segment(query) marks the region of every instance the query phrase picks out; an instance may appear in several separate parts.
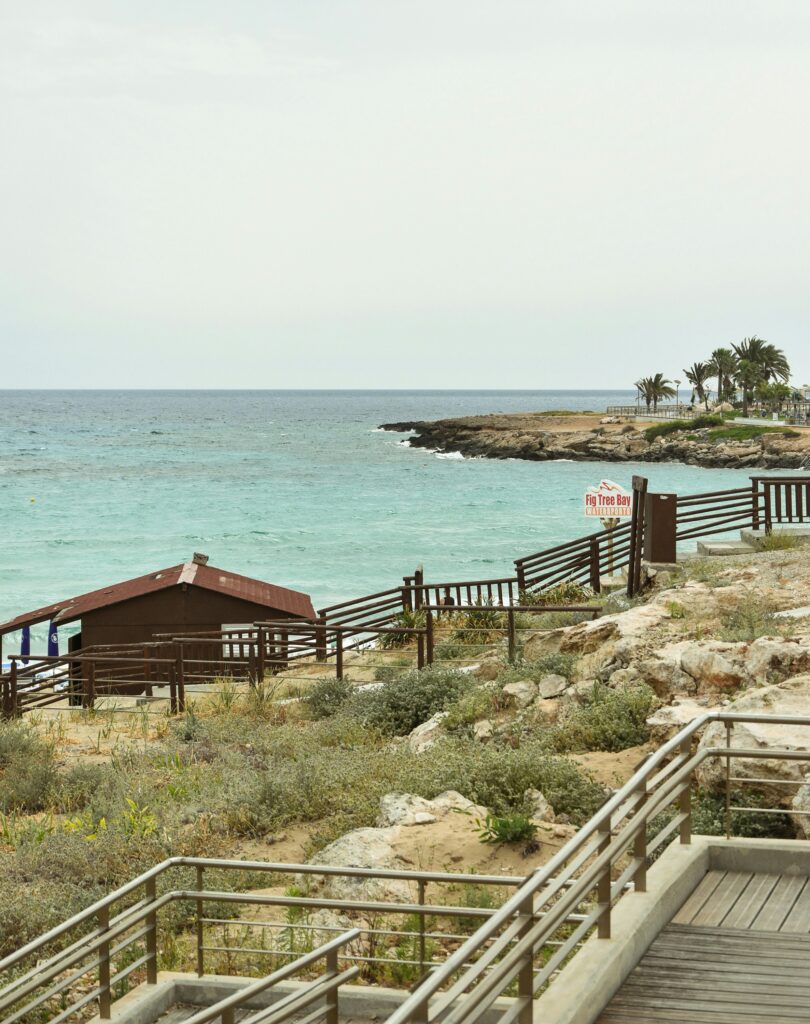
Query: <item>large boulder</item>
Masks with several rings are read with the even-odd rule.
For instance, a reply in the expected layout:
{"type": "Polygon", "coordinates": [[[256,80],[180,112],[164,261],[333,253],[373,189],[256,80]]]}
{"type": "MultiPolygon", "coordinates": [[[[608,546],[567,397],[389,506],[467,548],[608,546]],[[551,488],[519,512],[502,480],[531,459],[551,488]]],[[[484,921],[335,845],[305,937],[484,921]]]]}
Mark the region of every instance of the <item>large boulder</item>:
{"type": "Polygon", "coordinates": [[[737,690],[748,681],[748,675],[740,658],[740,650],[736,645],[714,642],[697,642],[686,647],[682,652],[680,662],[680,669],[695,681],[698,692],[725,690],[737,690]]]}
{"type": "MultiPolygon", "coordinates": [[[[796,792],[793,786],[804,781],[810,766],[810,726],[765,721],[734,724],[731,735],[732,747],[762,750],[777,748],[809,752],[807,761],[736,758],[732,763],[732,775],[766,781],[755,787],[765,792],[773,801],[789,807],[796,792]],[[789,781],[790,786],[778,784],[789,781]]],[[[803,674],[781,682],[745,692],[724,709],[731,713],[796,717],[810,717],[810,674],[803,674]]],[[[717,788],[723,784],[725,776],[725,762],[721,757],[707,760],[697,772],[700,785],[717,788]]],[[[726,730],[724,722],[710,724],[701,738],[700,748],[724,747],[726,743],[726,730]]]]}
{"type": "MultiPolygon", "coordinates": [[[[336,866],[405,870],[409,867],[401,860],[392,847],[391,843],[398,833],[398,826],[380,828],[361,828],[350,831],[325,847],[311,858],[309,863],[336,866]]],[[[407,901],[410,897],[409,886],[405,880],[334,876],[327,876],[314,883],[319,895],[329,898],[346,900],[407,901]]]]}
{"type": "Polygon", "coordinates": [[[529,816],[533,821],[538,822],[555,823],[555,815],[552,807],[542,792],[533,788],[525,790],[524,796],[529,806],[529,816]]]}
{"type": "Polygon", "coordinates": [[[708,706],[707,701],[700,701],[689,697],[677,698],[672,704],[661,706],[646,720],[650,731],[650,737],[653,742],[660,745],[676,734],[695,719],[711,711],[721,708],[708,706]]]}
{"type": "Polygon", "coordinates": [[[565,692],[570,685],[570,681],[564,676],[553,673],[549,673],[541,678],[537,685],[537,692],[539,697],[543,699],[550,699],[559,696],[565,692]]]}

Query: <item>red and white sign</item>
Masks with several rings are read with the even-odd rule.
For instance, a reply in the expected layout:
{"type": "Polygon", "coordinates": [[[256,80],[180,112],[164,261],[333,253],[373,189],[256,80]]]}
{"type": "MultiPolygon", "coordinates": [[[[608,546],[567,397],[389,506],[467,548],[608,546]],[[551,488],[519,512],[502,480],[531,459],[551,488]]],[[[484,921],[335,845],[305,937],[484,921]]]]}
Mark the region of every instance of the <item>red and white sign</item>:
{"type": "Polygon", "coordinates": [[[630,517],[632,513],[632,494],[613,481],[603,479],[597,487],[588,488],[585,493],[584,502],[585,515],[603,518],[613,518],[630,517]]]}

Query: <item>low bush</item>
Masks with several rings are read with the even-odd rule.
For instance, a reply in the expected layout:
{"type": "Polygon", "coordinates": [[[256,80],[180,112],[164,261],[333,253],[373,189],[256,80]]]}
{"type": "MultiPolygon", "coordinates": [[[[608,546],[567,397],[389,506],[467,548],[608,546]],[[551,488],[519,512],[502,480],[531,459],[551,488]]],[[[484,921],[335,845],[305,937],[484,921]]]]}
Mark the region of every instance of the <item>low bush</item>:
{"type": "Polygon", "coordinates": [[[545,676],[551,674],[560,675],[570,680],[574,674],[578,659],[576,655],[560,652],[553,652],[531,661],[520,661],[498,674],[498,682],[502,685],[511,682],[526,680],[538,682],[545,676]]]}
{"type": "Polygon", "coordinates": [[[724,420],[720,414],[704,414],[689,420],[674,420],[653,425],[645,429],[644,436],[648,443],[652,443],[657,437],[664,437],[683,431],[723,426],[724,420]]]}
{"type": "Polygon", "coordinates": [[[333,716],[347,703],[354,691],[352,684],[346,679],[324,678],[316,681],[304,697],[304,701],[312,718],[317,720],[333,716]]]}
{"type": "Polygon", "coordinates": [[[548,730],[548,740],[553,750],[560,752],[601,751],[616,752],[645,743],[649,738],[649,730],[646,721],[659,702],[654,692],[645,684],[617,689],[612,689],[600,683],[595,683],[591,691],[581,697],[579,702],[566,709],[557,725],[548,730]]]}
{"type": "Polygon", "coordinates": [[[447,716],[443,721],[444,728],[449,732],[463,730],[480,720],[486,718],[498,710],[498,699],[499,685],[485,684],[476,687],[465,693],[447,708],[447,716]]]}
{"type": "Polygon", "coordinates": [[[16,810],[35,812],[41,810],[46,806],[55,778],[55,768],[52,748],[41,739],[25,722],[0,722],[0,810],[4,813],[16,810]]]}
{"type": "Polygon", "coordinates": [[[384,682],[378,690],[355,692],[347,708],[348,713],[385,735],[405,735],[440,711],[444,710],[472,685],[469,675],[450,669],[435,666],[430,668],[408,672],[396,679],[384,682]]]}
{"type": "Polygon", "coordinates": [[[779,532],[776,533],[772,532],[766,535],[758,542],[759,549],[763,551],[775,551],[794,550],[800,546],[800,541],[798,537],[792,534],[779,532]]]}
{"type": "Polygon", "coordinates": [[[574,580],[565,580],[552,587],[541,591],[521,591],[519,595],[519,604],[526,606],[547,605],[581,604],[593,601],[594,595],[590,589],[574,580]]]}

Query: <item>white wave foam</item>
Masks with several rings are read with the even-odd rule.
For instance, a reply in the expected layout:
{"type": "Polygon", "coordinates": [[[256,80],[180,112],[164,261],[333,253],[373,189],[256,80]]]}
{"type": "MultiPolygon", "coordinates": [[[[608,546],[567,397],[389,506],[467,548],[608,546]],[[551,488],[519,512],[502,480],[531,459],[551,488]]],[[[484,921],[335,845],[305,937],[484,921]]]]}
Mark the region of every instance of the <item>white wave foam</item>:
{"type": "Polygon", "coordinates": [[[436,457],[439,459],[458,460],[463,460],[465,458],[461,452],[457,451],[442,453],[438,453],[436,457]]]}

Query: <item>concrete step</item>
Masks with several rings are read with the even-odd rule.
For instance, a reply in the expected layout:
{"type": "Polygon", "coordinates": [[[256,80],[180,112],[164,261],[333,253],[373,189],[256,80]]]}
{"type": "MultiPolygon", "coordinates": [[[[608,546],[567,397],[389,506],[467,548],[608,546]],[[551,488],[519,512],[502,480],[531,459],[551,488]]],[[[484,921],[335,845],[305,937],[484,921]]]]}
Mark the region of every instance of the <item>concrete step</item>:
{"type": "Polygon", "coordinates": [[[756,549],[753,545],[739,541],[697,541],[697,550],[698,554],[706,556],[724,556],[748,554],[756,553],[756,549]]]}
{"type": "MultiPolygon", "coordinates": [[[[810,544],[810,525],[791,525],[785,526],[775,525],[772,531],[773,535],[785,536],[795,538],[798,544],[810,544]]],[[[744,529],[740,531],[741,541],[758,548],[766,535],[764,528],[756,529],[744,529]]]]}

